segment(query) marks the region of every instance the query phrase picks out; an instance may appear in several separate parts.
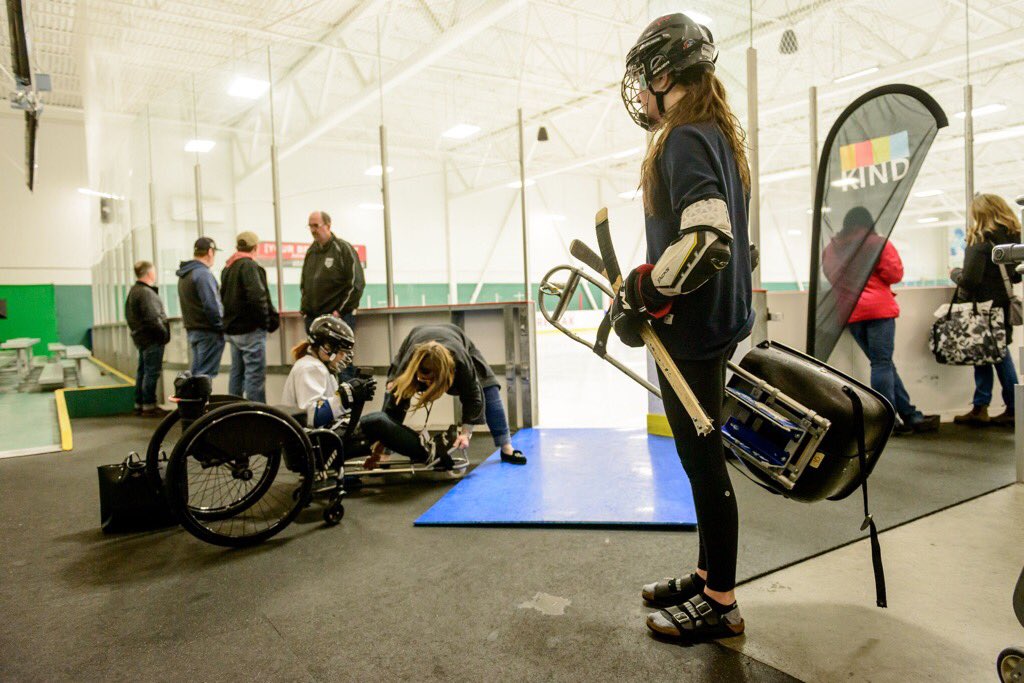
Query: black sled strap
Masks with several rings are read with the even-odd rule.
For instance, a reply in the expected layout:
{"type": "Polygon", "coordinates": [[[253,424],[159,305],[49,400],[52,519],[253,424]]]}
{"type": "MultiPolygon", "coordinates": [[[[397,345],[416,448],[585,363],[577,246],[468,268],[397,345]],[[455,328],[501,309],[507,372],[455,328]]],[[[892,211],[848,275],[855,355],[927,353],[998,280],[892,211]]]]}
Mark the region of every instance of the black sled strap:
{"type": "Polygon", "coordinates": [[[857,429],[858,453],[865,518],[861,526],[861,530],[869,529],[876,594],[876,606],[883,608],[887,607],[887,601],[884,572],[876,524],[869,512],[867,480],[868,476],[867,470],[863,410],[861,399],[851,387],[845,385],[842,390],[850,399],[853,406],[855,424],[857,429]]]}
{"type": "Polygon", "coordinates": [[[595,354],[602,358],[606,357],[607,351],[607,344],[612,325],[610,315],[606,313],[600,324],[596,335],[596,339],[592,348],[595,354]]]}

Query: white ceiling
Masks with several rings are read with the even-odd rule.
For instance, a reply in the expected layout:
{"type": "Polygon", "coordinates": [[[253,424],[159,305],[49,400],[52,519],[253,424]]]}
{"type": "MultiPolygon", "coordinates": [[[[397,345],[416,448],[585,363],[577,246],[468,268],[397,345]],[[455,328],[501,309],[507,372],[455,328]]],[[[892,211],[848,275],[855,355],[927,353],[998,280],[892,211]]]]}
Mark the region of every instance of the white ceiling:
{"type": "MultiPolygon", "coordinates": [[[[624,56],[649,16],[673,9],[693,9],[714,17],[711,26],[722,49],[718,65],[740,119],[746,121],[746,50],[751,41],[758,52],[761,164],[764,201],[798,212],[808,205],[808,135],[808,87],[819,87],[819,139],[823,139],[836,113],[861,92],[882,82],[909,82],[930,91],[951,116],[951,125],[935,147],[921,181],[943,187],[952,210],[961,204],[963,160],[961,123],[951,114],[961,110],[966,71],[965,44],[969,34],[975,105],[1004,104],[1005,111],[976,120],[978,189],[1001,187],[1009,195],[1024,175],[1024,134],[986,143],[986,137],[1024,124],[1024,0],[966,0],[846,1],[754,0],[752,17],[747,3],[690,2],[683,7],[658,0],[265,0],[24,0],[28,10],[34,68],[53,75],[54,91],[44,98],[48,106],[157,117],[186,122],[203,130],[237,131],[240,176],[263,164],[270,111],[265,98],[255,103],[227,96],[226,87],[236,73],[266,78],[269,45],[273,69],[276,127],[283,156],[314,142],[375,147],[381,115],[379,71],[383,70],[384,116],[393,149],[449,158],[456,171],[455,194],[506,184],[517,170],[516,108],[522,107],[529,125],[530,175],[542,176],[568,169],[591,173],[624,190],[634,181],[637,158],[627,153],[643,143],[642,133],[627,119],[617,94],[624,56]],[[443,140],[439,133],[459,121],[481,126],[481,133],[461,143],[443,140]],[[785,56],[777,47],[784,29],[795,31],[800,50],[785,56]],[[839,85],[833,79],[877,65],[879,72],[839,85]],[[535,128],[548,127],[550,142],[535,143],[535,128]],[[793,179],[771,182],[788,171],[793,179]]],[[[9,69],[7,32],[3,31],[0,64],[9,69]]]]}

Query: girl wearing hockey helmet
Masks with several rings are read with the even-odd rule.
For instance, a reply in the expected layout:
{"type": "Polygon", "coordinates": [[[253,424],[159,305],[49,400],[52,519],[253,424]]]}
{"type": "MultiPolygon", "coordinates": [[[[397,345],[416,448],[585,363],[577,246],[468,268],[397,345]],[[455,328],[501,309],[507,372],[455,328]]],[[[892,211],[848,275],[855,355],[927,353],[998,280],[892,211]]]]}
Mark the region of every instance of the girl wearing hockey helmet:
{"type": "Polygon", "coordinates": [[[431,454],[417,432],[402,424],[409,410],[430,409],[432,403],[446,394],[456,395],[461,402],[463,424],[458,433],[444,448],[434,443],[435,455],[443,462],[448,448],[467,449],[472,433],[473,425],[487,423],[496,446],[500,448],[502,461],[513,464],[526,464],[526,457],[513,447],[497,380],[483,356],[461,328],[452,324],[436,325],[423,325],[413,328],[402,344],[389,369],[387,390],[382,411],[367,415],[359,422],[366,437],[380,443],[366,464],[367,468],[376,466],[385,447],[419,462],[429,461],[431,454]]]}
{"type": "Polygon", "coordinates": [[[329,427],[357,403],[371,400],[375,392],[376,380],[369,378],[355,378],[339,384],[338,374],[351,363],[355,339],[351,328],[342,319],[327,315],[316,318],[311,324],[307,340],[300,343],[291,350],[295,362],[286,380],[283,395],[283,403],[306,411],[306,424],[311,427],[329,427]]]}
{"type": "MultiPolygon", "coordinates": [[[[649,261],[630,271],[610,311],[616,332],[628,345],[640,346],[639,325],[650,321],[710,418],[719,425],[724,394],[725,365],[737,344],[749,334],[753,324],[750,253],[747,226],[749,179],[744,133],[729,106],[723,84],[713,73],[717,52],[711,32],[682,13],[657,18],[642,34],[628,55],[621,93],[626,109],[637,124],[654,134],[641,170],[649,261]]],[[[649,614],[646,625],[655,633],[672,639],[703,640],[739,635],[745,629],[734,596],[737,548],[737,504],[727,471],[721,434],[717,431],[700,437],[665,376],[658,372],[666,413],[682,463],[691,484],[699,532],[699,555],[694,573],[643,586],[642,597],[662,610],[649,614]]]]}

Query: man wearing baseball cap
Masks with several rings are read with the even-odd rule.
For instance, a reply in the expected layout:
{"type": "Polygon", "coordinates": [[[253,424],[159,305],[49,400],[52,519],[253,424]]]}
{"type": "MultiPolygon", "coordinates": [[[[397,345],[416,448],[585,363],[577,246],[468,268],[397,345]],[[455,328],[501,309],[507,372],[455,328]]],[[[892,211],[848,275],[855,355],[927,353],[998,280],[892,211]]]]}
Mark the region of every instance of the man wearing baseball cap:
{"type": "Polygon", "coordinates": [[[214,262],[216,247],[214,240],[208,237],[200,237],[194,244],[194,260],[182,261],[176,274],[179,278],[178,291],[181,314],[191,352],[191,371],[193,375],[203,374],[212,378],[217,375],[225,343],[223,332],[223,309],[216,280],[210,269],[214,262]]]}
{"type": "Polygon", "coordinates": [[[224,310],[224,330],[231,347],[231,368],[229,378],[229,393],[265,404],[266,350],[267,334],[276,330],[279,325],[279,317],[270,296],[265,269],[253,259],[260,239],[253,231],[244,231],[236,237],[236,251],[227,261],[221,277],[221,294],[224,310]]]}

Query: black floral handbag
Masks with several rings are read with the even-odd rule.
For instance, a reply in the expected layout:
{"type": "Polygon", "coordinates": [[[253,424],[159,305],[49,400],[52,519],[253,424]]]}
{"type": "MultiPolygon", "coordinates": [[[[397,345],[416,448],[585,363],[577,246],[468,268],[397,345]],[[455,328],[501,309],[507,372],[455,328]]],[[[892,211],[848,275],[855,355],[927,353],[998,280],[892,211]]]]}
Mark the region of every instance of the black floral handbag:
{"type": "Polygon", "coordinates": [[[930,334],[930,347],[937,363],[951,365],[986,365],[1000,362],[1006,353],[1007,345],[1003,308],[991,305],[993,301],[956,303],[959,287],[955,290],[951,302],[940,307],[935,314],[938,319],[933,323],[930,334]]]}
{"type": "Polygon", "coordinates": [[[102,530],[106,533],[149,530],[173,525],[177,522],[165,498],[153,485],[146,473],[144,463],[134,451],[120,464],[98,466],[101,524],[102,530]]]}

